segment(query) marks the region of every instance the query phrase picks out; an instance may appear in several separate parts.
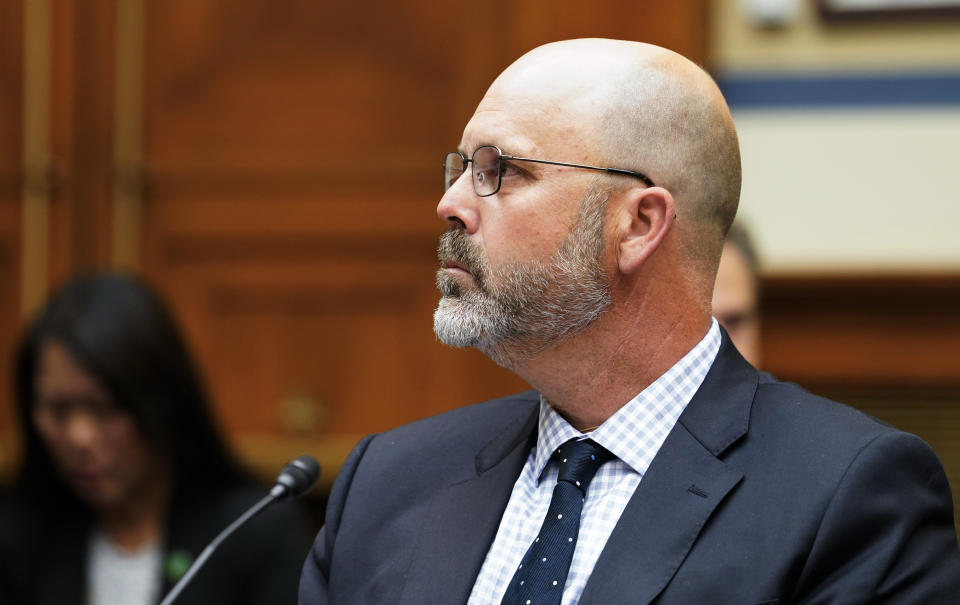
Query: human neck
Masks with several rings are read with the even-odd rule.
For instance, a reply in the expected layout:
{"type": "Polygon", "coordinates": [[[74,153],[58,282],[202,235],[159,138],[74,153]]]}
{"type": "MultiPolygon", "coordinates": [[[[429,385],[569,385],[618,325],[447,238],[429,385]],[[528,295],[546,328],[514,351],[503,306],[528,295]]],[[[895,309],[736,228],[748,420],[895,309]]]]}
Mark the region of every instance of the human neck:
{"type": "Polygon", "coordinates": [[[102,510],[99,515],[99,524],[109,541],[116,546],[128,550],[135,550],[149,543],[159,541],[162,535],[168,510],[170,490],[170,480],[165,478],[156,480],[145,486],[141,492],[133,496],[123,503],[116,506],[102,510]]]}
{"type": "Polygon", "coordinates": [[[578,430],[585,432],[600,425],[675,364],[703,338],[710,326],[710,313],[691,312],[655,321],[646,321],[642,311],[631,310],[626,313],[610,312],[581,334],[557,345],[514,369],[515,373],[544,395],[550,405],[578,430]]]}

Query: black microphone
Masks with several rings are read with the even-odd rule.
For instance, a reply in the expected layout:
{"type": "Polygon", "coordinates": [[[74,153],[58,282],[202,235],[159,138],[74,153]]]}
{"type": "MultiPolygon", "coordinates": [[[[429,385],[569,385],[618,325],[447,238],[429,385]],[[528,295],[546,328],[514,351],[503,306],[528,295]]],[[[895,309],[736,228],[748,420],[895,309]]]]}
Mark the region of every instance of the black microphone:
{"type": "Polygon", "coordinates": [[[301,455],[291,461],[282,469],[269,493],[226,528],[212,540],[159,605],[171,605],[220,544],[236,530],[273,503],[297,497],[305,493],[316,481],[320,474],[320,466],[314,458],[308,455],[301,455]]]}
{"type": "Polygon", "coordinates": [[[301,455],[288,463],[280,472],[270,493],[277,502],[300,496],[306,492],[316,481],[320,474],[320,466],[314,458],[308,455],[301,455]]]}

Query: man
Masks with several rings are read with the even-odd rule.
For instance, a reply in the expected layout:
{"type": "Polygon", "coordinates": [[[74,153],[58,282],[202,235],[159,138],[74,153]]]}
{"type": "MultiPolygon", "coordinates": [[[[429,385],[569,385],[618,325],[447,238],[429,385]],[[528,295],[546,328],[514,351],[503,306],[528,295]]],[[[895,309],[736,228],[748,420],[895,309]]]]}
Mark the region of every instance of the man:
{"type": "Polygon", "coordinates": [[[921,440],[762,374],[745,362],[710,315],[713,282],[726,232],[735,215],[741,179],[735,129],[721,94],[706,73],[675,53],[645,44],[605,40],[577,40],[541,46],[515,62],[492,84],[465,129],[458,151],[445,156],[446,191],[437,209],[450,228],[441,239],[438,283],[443,295],[435,315],[435,332],[445,344],[476,347],[532,384],[534,391],[463,408],[363,440],[345,462],[329,500],[326,524],[304,566],[300,604],[616,603],[960,603],[960,564],[947,481],[937,458],[921,440]]]}
{"type": "Polygon", "coordinates": [[[720,325],[725,329],[736,348],[746,360],[756,367],[760,367],[761,356],[760,335],[758,265],[756,254],[747,230],[741,224],[735,223],[730,228],[723,246],[712,297],[712,313],[720,325]]]}

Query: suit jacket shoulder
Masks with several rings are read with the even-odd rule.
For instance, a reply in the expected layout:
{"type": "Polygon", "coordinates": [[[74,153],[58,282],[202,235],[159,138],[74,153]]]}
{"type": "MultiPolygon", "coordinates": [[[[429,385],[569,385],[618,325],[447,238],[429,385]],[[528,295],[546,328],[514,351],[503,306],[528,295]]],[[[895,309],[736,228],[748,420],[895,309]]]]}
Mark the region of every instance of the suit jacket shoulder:
{"type": "Polygon", "coordinates": [[[759,373],[744,362],[725,336],[721,350],[707,377],[653,461],[603,551],[580,601],[582,605],[622,602],[622,594],[631,594],[631,603],[917,603],[960,603],[960,553],[953,524],[952,501],[943,468],[926,443],[856,410],[759,373]]]}
{"type": "MultiPolygon", "coordinates": [[[[581,597],[580,605],[726,603],[890,603],[943,604],[960,602],[960,557],[953,525],[951,496],[941,464],[926,444],[867,415],[756,371],[741,358],[724,334],[722,348],[704,382],[659,450],[604,547],[581,597]]],[[[460,409],[363,440],[349,457],[330,497],[326,524],[317,539],[301,575],[300,602],[304,605],[335,603],[414,603],[418,605],[464,603],[494,536],[514,483],[535,439],[537,393],[526,393],[460,409]]]]}
{"type": "Polygon", "coordinates": [[[535,439],[538,393],[528,392],[454,410],[361,440],[343,465],[328,502],[326,521],[304,566],[300,588],[300,603],[464,603],[496,530],[514,482],[535,439]],[[437,578],[445,578],[446,591],[433,591],[437,578]]]}
{"type": "Polygon", "coordinates": [[[540,395],[534,391],[521,393],[459,408],[397,428],[377,436],[371,441],[364,458],[365,465],[379,464],[384,466],[381,472],[401,472],[415,469],[409,464],[415,460],[424,461],[413,472],[418,481],[438,475],[445,481],[465,468],[475,468],[477,453],[492,452],[494,459],[505,450],[529,438],[531,430],[535,430],[535,425],[530,425],[531,416],[535,417],[540,395]]]}

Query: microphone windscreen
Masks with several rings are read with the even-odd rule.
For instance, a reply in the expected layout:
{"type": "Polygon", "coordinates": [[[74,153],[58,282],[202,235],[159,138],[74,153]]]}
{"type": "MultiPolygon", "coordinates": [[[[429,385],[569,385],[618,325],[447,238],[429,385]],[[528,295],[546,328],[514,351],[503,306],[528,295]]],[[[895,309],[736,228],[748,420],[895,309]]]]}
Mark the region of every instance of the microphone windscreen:
{"type": "Polygon", "coordinates": [[[320,466],[314,458],[308,455],[301,455],[288,463],[281,471],[278,476],[272,493],[280,499],[300,496],[311,488],[320,475],[320,466]]]}

